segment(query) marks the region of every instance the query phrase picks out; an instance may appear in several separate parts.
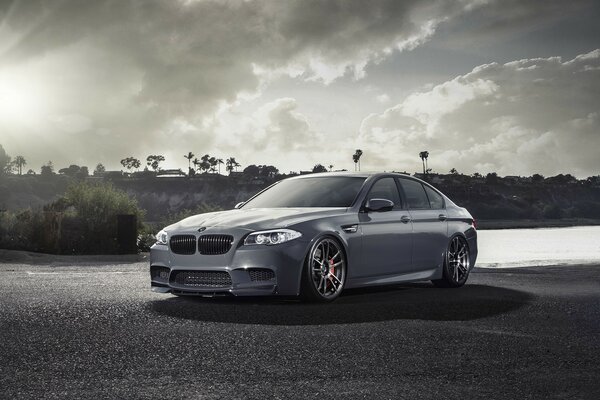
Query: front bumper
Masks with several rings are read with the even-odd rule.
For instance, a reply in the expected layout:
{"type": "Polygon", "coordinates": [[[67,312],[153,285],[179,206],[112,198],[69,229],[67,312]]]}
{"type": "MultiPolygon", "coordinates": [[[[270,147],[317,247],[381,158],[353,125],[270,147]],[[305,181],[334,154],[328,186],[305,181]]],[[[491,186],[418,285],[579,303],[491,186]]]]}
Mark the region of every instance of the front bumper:
{"type": "Polygon", "coordinates": [[[178,255],[171,252],[168,246],[154,245],[150,252],[150,265],[151,287],[154,292],[184,295],[215,296],[219,295],[250,296],[267,296],[274,295],[295,296],[300,293],[300,283],[302,270],[309,243],[300,239],[273,246],[258,245],[248,246],[239,245],[240,239],[236,236],[236,244],[224,255],[203,255],[198,253],[191,255],[178,255]]]}

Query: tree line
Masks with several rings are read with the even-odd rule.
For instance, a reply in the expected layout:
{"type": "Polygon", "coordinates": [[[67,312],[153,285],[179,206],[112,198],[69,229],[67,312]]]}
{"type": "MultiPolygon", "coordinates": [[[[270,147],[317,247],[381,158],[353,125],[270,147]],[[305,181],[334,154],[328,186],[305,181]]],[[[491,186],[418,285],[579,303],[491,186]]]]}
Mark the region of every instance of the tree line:
{"type": "MultiPolygon", "coordinates": [[[[208,173],[221,174],[222,166],[227,173],[237,172],[241,165],[234,156],[224,159],[205,154],[199,158],[191,151],[182,156],[188,160],[188,176],[193,176],[200,173],[208,173]]],[[[0,174],[11,175],[17,172],[18,176],[23,174],[23,168],[27,163],[26,159],[20,155],[12,159],[0,144],[0,174]]],[[[279,174],[279,170],[273,165],[256,165],[252,164],[246,167],[242,172],[253,177],[273,177],[279,174]]],[[[146,156],[144,171],[156,173],[162,171],[161,165],[166,159],[164,155],[153,155],[146,156]]],[[[89,176],[88,167],[72,164],[68,167],[58,170],[58,174],[81,178],[89,176]]],[[[120,164],[125,168],[128,173],[139,172],[143,161],[131,155],[120,160],[120,164]]],[[[40,167],[40,175],[46,176],[55,174],[55,167],[51,160],[40,167]]],[[[313,166],[311,173],[333,171],[334,165],[330,164],[328,168],[319,163],[313,166]]],[[[92,173],[96,176],[101,176],[108,172],[102,163],[98,163],[92,173]]],[[[352,157],[356,165],[359,161],[362,151],[358,149],[352,157]]],[[[29,169],[26,174],[31,175],[36,175],[35,170],[29,169]]]]}
{"type": "MultiPolygon", "coordinates": [[[[224,159],[205,154],[199,158],[191,151],[182,156],[188,160],[188,176],[193,176],[197,174],[221,174],[222,165],[227,173],[237,172],[241,165],[234,157],[224,159]]],[[[0,175],[10,175],[15,174],[22,175],[27,162],[24,156],[18,155],[13,158],[7,154],[0,144],[0,175]]],[[[273,178],[281,175],[276,167],[271,165],[256,165],[252,164],[241,170],[244,175],[255,178],[273,178]]],[[[539,174],[533,174],[530,178],[521,178],[533,183],[573,183],[579,181],[570,174],[559,174],[553,177],[546,178],[539,174]]],[[[484,175],[477,172],[470,175],[465,175],[458,172],[456,168],[451,168],[448,175],[463,179],[469,178],[484,179],[487,184],[497,184],[501,179],[494,171],[484,175]]],[[[57,170],[58,174],[70,176],[76,178],[84,178],[89,176],[89,167],[72,164],[67,167],[57,170]]],[[[145,160],[145,166],[144,171],[154,175],[161,171],[161,165],[165,160],[164,155],[148,155],[145,160]]],[[[130,156],[120,160],[120,164],[131,174],[134,169],[137,173],[142,165],[142,161],[136,157],[130,156]]],[[[423,165],[423,178],[428,179],[436,175],[445,175],[435,173],[428,166],[429,151],[425,150],[418,153],[423,165]]],[[[51,160],[40,167],[40,175],[49,176],[55,174],[55,167],[51,160]]],[[[333,171],[334,165],[330,164],[327,168],[321,163],[314,165],[310,171],[301,171],[301,173],[310,172],[315,173],[333,171]]],[[[355,171],[360,171],[360,161],[364,151],[360,149],[356,149],[352,155],[352,159],[355,165],[355,171]]],[[[103,176],[107,171],[103,164],[99,162],[92,173],[96,176],[103,176]]],[[[597,182],[598,177],[591,177],[583,181],[597,182]]],[[[37,174],[34,170],[30,169],[25,174],[30,175],[37,174]]]]}

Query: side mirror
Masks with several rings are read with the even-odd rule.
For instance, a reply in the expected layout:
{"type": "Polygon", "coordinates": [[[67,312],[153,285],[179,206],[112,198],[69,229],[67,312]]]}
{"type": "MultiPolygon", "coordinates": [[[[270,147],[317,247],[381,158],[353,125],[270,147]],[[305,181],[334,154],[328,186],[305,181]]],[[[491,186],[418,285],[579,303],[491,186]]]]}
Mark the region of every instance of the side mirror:
{"type": "Polygon", "coordinates": [[[234,207],[234,209],[238,209],[242,207],[246,202],[241,202],[237,203],[234,207]]]}
{"type": "Polygon", "coordinates": [[[394,208],[394,203],[387,199],[374,198],[367,201],[365,209],[368,213],[369,211],[378,212],[390,211],[394,208]]]}

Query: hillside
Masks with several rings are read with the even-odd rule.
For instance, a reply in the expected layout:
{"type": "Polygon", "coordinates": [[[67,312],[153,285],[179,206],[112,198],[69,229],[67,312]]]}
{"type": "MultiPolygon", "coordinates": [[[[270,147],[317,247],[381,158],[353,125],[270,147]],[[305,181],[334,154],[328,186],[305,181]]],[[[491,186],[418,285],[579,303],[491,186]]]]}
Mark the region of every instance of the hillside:
{"type": "MultiPolygon", "coordinates": [[[[148,221],[158,221],[170,214],[178,213],[184,210],[193,210],[203,205],[219,208],[231,208],[240,201],[244,201],[265,187],[272,182],[257,181],[253,183],[231,179],[225,176],[213,174],[192,179],[167,177],[163,178],[131,179],[117,179],[109,180],[115,187],[126,191],[129,195],[137,200],[140,207],[146,211],[146,217],[148,221]]],[[[55,175],[50,177],[32,176],[6,176],[0,179],[0,210],[16,211],[29,208],[37,209],[60,198],[74,179],[66,176],[55,175]]],[[[100,181],[100,179],[89,176],[88,181],[100,181]]]]}
{"type": "Polygon", "coordinates": [[[468,209],[477,219],[503,220],[512,219],[550,219],[573,218],[600,218],[600,187],[579,181],[566,183],[534,182],[515,182],[511,180],[501,179],[494,183],[489,183],[482,180],[466,179],[459,181],[451,179],[443,183],[433,184],[458,204],[468,209]]]}
{"type": "MultiPolygon", "coordinates": [[[[559,179],[551,178],[534,181],[528,178],[509,177],[477,178],[461,175],[434,175],[426,178],[461,206],[467,207],[478,220],[519,220],[600,219],[600,186],[596,178],[579,181],[572,179],[559,179]]],[[[241,176],[230,177],[213,174],[206,174],[189,179],[185,177],[151,177],[143,179],[122,178],[111,180],[115,187],[122,189],[137,200],[139,204],[146,212],[146,221],[160,221],[168,216],[187,210],[195,210],[202,206],[213,208],[231,208],[237,203],[245,200],[276,180],[253,179],[241,176]]],[[[33,176],[6,176],[0,179],[0,210],[14,211],[30,208],[40,208],[60,197],[74,178],[55,174],[49,177],[33,176]]],[[[100,180],[101,178],[89,177],[88,180],[100,180]]]]}

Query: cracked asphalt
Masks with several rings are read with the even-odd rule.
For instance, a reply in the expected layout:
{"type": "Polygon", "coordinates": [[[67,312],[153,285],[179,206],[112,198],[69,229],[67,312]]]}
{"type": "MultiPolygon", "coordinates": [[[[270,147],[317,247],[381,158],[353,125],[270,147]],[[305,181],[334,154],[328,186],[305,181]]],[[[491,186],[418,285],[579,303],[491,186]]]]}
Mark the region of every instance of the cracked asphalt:
{"type": "Polygon", "coordinates": [[[599,399],[600,391],[600,265],[545,267],[514,269],[474,269],[467,286],[460,289],[437,289],[426,283],[347,292],[333,304],[317,305],[277,299],[223,299],[179,298],[150,292],[147,262],[77,264],[77,260],[48,263],[0,262],[0,399],[134,399],[138,398],[229,399],[308,398],[343,399],[599,399]]]}

